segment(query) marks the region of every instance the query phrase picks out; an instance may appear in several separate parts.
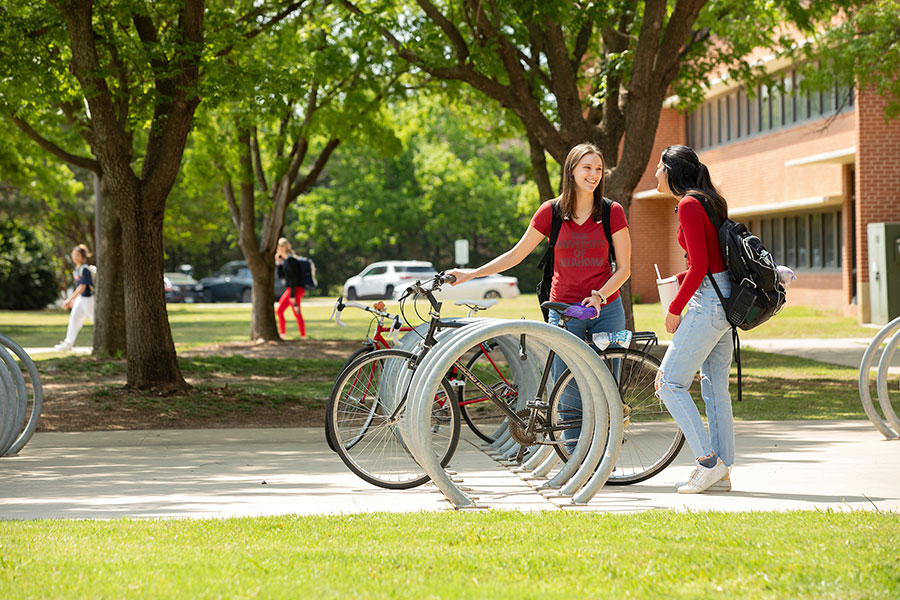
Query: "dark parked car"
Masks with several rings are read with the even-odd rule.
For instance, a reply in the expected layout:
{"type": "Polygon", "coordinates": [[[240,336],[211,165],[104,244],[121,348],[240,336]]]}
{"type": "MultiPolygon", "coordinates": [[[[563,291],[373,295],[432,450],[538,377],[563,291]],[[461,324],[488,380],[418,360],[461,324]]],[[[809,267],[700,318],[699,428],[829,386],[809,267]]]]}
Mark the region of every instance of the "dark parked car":
{"type": "Polygon", "coordinates": [[[176,303],[181,302],[186,303],[203,302],[203,286],[197,281],[188,275],[183,273],[173,272],[164,273],[165,297],[167,303],[176,303]]]}
{"type": "MultiPolygon", "coordinates": [[[[252,293],[252,279],[250,271],[245,261],[229,261],[215,275],[199,280],[203,287],[203,296],[205,302],[229,301],[250,302],[252,293]]],[[[273,292],[273,300],[281,296],[285,289],[284,281],[276,277],[273,292]]]]}

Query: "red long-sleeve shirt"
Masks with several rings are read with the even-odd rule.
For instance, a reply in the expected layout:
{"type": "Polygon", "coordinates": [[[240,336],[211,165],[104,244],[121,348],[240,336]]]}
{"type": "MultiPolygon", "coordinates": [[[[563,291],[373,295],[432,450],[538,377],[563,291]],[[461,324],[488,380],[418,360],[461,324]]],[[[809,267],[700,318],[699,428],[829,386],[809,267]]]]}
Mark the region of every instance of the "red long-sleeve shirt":
{"type": "Polygon", "coordinates": [[[718,233],[699,201],[692,196],[685,196],[678,204],[678,215],[680,226],[677,236],[678,243],[687,251],[688,270],[678,274],[679,290],[669,306],[669,312],[679,316],[689,300],[698,289],[708,271],[715,274],[726,270],[719,242],[718,233]]]}

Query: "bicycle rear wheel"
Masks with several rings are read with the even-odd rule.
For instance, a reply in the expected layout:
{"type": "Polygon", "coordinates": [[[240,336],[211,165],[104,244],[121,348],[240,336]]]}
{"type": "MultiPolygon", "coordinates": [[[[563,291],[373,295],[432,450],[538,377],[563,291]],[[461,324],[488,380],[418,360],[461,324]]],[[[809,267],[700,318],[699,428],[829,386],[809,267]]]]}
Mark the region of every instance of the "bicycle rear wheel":
{"type": "MultiPolygon", "coordinates": [[[[637,351],[614,348],[605,351],[600,355],[617,382],[623,404],[625,424],[623,443],[615,468],[608,480],[608,485],[625,485],[646,480],[660,472],[674,460],[684,443],[684,435],[661,401],[654,395],[654,383],[661,362],[651,355],[637,351]]],[[[557,381],[552,392],[550,402],[550,417],[551,427],[562,429],[581,424],[580,410],[562,410],[560,406],[561,392],[571,385],[570,391],[578,389],[571,374],[567,369],[557,381]]],[[[569,450],[567,444],[560,443],[553,446],[563,460],[568,460],[569,450]]],[[[550,436],[558,442],[562,437],[558,432],[553,431],[550,436]]]]}
{"type": "MultiPolygon", "coordinates": [[[[407,489],[426,483],[429,478],[411,455],[403,439],[400,424],[404,417],[411,375],[407,365],[416,355],[400,350],[389,349],[370,352],[362,356],[339,375],[327,408],[327,415],[337,453],[352,472],[373,485],[390,489],[407,489]]],[[[445,379],[432,402],[431,429],[433,436],[433,449],[443,467],[449,461],[458,443],[460,424],[460,413],[452,389],[445,379]]]]}
{"type": "MultiPolygon", "coordinates": [[[[491,389],[509,406],[514,409],[518,398],[518,391],[512,379],[512,374],[506,359],[496,343],[489,340],[474,348],[474,352],[464,365],[472,371],[479,380],[491,389]]],[[[457,389],[461,415],[471,430],[480,438],[489,443],[493,442],[507,416],[490,398],[464,378],[457,389]]]]}

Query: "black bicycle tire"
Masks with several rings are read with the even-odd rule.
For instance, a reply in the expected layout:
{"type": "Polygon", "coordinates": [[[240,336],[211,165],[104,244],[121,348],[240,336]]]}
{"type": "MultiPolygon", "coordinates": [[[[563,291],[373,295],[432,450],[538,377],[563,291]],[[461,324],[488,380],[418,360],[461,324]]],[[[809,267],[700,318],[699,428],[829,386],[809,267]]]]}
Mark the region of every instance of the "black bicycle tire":
{"type": "MultiPolygon", "coordinates": [[[[466,386],[461,386],[457,388],[458,400],[461,415],[472,432],[481,439],[488,443],[493,443],[496,439],[490,434],[498,432],[500,425],[493,426],[491,432],[484,431],[476,424],[475,420],[469,413],[467,405],[463,404],[465,400],[464,396],[465,392],[466,386]]],[[[475,366],[476,362],[484,356],[483,348],[479,347],[465,365],[467,369],[472,370],[475,366]]],[[[496,348],[498,344],[494,343],[488,348],[492,350],[496,348]]],[[[488,399],[484,401],[494,406],[488,399]]],[[[496,408],[497,412],[502,414],[499,408],[496,408]]]]}
{"type": "MultiPolygon", "coordinates": [[[[339,403],[344,386],[355,371],[375,361],[391,358],[407,361],[416,359],[414,354],[399,349],[386,349],[369,352],[358,358],[356,362],[346,369],[335,383],[336,394],[331,396],[326,413],[331,425],[338,456],[351,471],[362,479],[376,486],[388,489],[410,489],[425,483],[431,479],[417,464],[394,433],[389,429],[390,425],[376,426],[378,436],[383,433],[382,428],[389,434],[381,437],[393,446],[389,452],[382,451],[374,454],[381,456],[388,454],[399,455],[398,449],[405,453],[404,462],[411,472],[414,464],[416,472],[401,481],[389,480],[385,477],[373,473],[362,465],[340,444],[340,432],[342,428],[339,422],[340,408],[339,403]]],[[[441,383],[441,388],[447,399],[446,405],[449,410],[449,438],[440,460],[441,466],[446,466],[456,449],[459,440],[461,419],[458,404],[454,401],[456,397],[448,381],[444,379],[441,383]]],[[[369,430],[369,424],[364,424],[365,429],[369,430]]],[[[369,435],[368,430],[361,435],[369,435]]],[[[378,440],[369,444],[376,444],[378,440]]]]}
{"type": "MultiPolygon", "coordinates": [[[[344,363],[338,373],[335,382],[337,382],[343,374],[346,369],[356,361],[360,356],[373,352],[377,347],[373,344],[365,344],[353,352],[344,363]]],[[[329,418],[328,420],[327,413],[324,422],[325,436],[328,447],[334,452],[337,452],[336,443],[329,418]]],[[[330,403],[335,391],[334,383],[330,392],[328,402],[330,403]]]]}
{"type": "MultiPolygon", "coordinates": [[[[674,437],[663,452],[658,457],[643,470],[637,473],[618,475],[614,470],[607,481],[607,485],[627,485],[644,481],[658,474],[673,462],[684,445],[685,439],[681,430],[673,420],[675,431],[674,437]]],[[[651,364],[655,370],[659,370],[660,360],[648,353],[620,348],[613,348],[602,352],[601,356],[606,360],[614,360],[618,359],[651,364]]],[[[572,375],[567,369],[557,380],[551,393],[549,417],[552,425],[555,421],[558,412],[557,407],[561,391],[567,384],[572,375]]],[[[568,454],[564,444],[554,444],[554,448],[563,460],[567,460],[568,454]]],[[[633,434],[630,438],[627,425],[623,441],[623,445],[638,439],[633,434]]],[[[619,464],[623,459],[620,452],[620,458],[617,462],[617,468],[620,472],[626,470],[619,464]]],[[[627,392],[623,396],[623,403],[628,407],[627,392]]],[[[646,381],[642,387],[643,392],[647,393],[646,381]]],[[[649,385],[652,386],[654,377],[649,380],[649,385]]]]}

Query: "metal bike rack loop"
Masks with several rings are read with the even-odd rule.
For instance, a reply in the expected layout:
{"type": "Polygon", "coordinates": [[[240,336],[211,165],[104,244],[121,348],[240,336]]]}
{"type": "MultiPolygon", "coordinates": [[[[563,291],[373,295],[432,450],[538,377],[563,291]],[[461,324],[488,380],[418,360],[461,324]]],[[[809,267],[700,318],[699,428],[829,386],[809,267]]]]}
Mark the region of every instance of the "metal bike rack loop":
{"type": "Polygon", "coordinates": [[[461,352],[483,341],[505,335],[519,336],[525,334],[540,343],[553,348],[570,368],[579,388],[586,391],[582,396],[583,424],[593,423],[593,427],[584,426],[570,459],[547,486],[554,487],[570,484],[566,491],[575,494],[573,502],[586,503],[603,486],[614,468],[623,437],[623,410],[614,379],[598,355],[580,339],[556,326],[534,321],[487,320],[483,323],[463,328],[441,340],[425,358],[411,381],[412,390],[403,425],[403,436],[413,456],[449,501],[457,508],[474,506],[474,502],[455,484],[441,467],[436,456],[431,451],[430,406],[441,379],[461,352]]]}
{"type": "Polygon", "coordinates": [[[16,454],[30,439],[36,429],[42,408],[43,394],[39,375],[35,364],[22,347],[5,335],[0,334],[0,388],[0,456],[16,454]],[[24,381],[23,367],[28,376],[28,382],[24,381]],[[30,399],[28,388],[30,383],[31,392],[30,399]],[[31,410],[28,414],[29,401],[31,405],[31,410]]]}
{"type": "MultiPolygon", "coordinates": [[[[865,412],[869,419],[887,440],[898,439],[898,433],[893,431],[885,421],[878,413],[873,404],[869,389],[869,377],[874,357],[884,340],[900,328],[900,316],[883,327],[870,343],[863,356],[860,363],[858,384],[861,403],[865,412]]],[[[885,392],[883,396],[879,390],[879,402],[883,408],[886,404],[890,409],[890,401],[887,394],[886,381],[887,366],[884,366],[885,378],[885,392]]],[[[885,363],[885,355],[893,353],[888,351],[890,347],[890,343],[882,355],[879,367],[879,375],[882,370],[882,365],[889,365],[890,359],[885,363]]],[[[886,414],[893,414],[893,410],[889,410],[886,414]]],[[[896,340],[892,337],[892,341],[896,344],[896,340]]]]}

